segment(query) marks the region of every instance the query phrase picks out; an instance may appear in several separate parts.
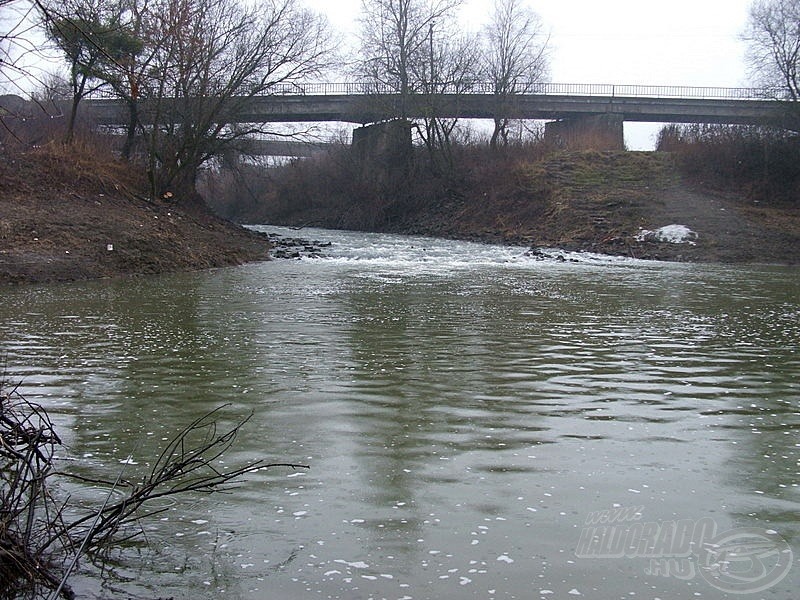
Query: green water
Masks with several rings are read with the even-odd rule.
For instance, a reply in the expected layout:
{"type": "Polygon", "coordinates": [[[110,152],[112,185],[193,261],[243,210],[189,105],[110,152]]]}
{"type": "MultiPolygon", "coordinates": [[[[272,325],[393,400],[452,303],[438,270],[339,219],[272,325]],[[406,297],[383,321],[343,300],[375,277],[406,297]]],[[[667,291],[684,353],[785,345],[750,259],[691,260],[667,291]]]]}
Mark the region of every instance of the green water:
{"type": "MultiPolygon", "coordinates": [[[[329,259],[272,262],[197,274],[2,290],[0,345],[8,373],[28,399],[46,405],[62,432],[64,467],[85,474],[136,478],[179,427],[221,405],[224,424],[253,413],[221,469],[256,458],[309,464],[309,472],[278,468],[252,474],[229,495],[188,497],[165,506],[167,512],[144,523],[147,543],[125,547],[102,577],[87,564],[72,583],[86,597],[265,598],[794,598],[800,578],[796,564],[784,574],[773,562],[800,550],[800,435],[800,279],[796,268],[703,266],[598,260],[580,262],[534,261],[518,250],[409,238],[316,232],[334,242],[329,259]],[[603,509],[632,509],[609,533],[627,533],[634,524],[712,523],[716,534],[751,527],[782,539],[782,553],[761,553],[764,573],[754,575],[754,559],[732,559],[742,577],[702,568],[703,555],[677,557],[678,546],[662,540],[661,558],[644,547],[615,558],[585,537],[603,509]],[[734,596],[725,586],[744,579],[752,594],[734,596]],[[674,574],[678,566],[694,570],[682,578],[674,574]]],[[[86,485],[77,496],[101,502],[106,490],[86,485]]]]}

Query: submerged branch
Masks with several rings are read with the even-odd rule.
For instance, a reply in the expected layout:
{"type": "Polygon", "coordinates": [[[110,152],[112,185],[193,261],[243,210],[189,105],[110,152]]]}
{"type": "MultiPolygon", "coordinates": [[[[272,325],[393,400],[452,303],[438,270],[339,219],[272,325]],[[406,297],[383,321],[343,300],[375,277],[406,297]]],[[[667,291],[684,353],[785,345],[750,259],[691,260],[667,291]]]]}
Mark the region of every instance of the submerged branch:
{"type": "Polygon", "coordinates": [[[273,467],[308,469],[308,465],[289,463],[269,463],[263,460],[255,460],[229,470],[222,470],[214,464],[230,449],[242,427],[250,420],[252,414],[235,423],[230,429],[221,429],[218,422],[225,405],[196,419],[175,435],[161,452],[149,471],[136,483],[124,482],[127,492],[122,499],[112,499],[113,494],[123,481],[121,471],[116,482],[72,473],[57,473],[54,468],[54,450],[61,442],[45,409],[24,399],[15,387],[5,393],[6,382],[0,380],[0,534],[0,599],[17,597],[23,591],[32,597],[41,596],[44,589],[51,590],[51,596],[75,597],[65,581],[83,553],[93,554],[142,534],[141,520],[160,513],[165,509],[146,506],[153,501],[189,492],[209,494],[230,489],[233,483],[249,473],[273,467]],[[101,508],[87,509],[71,505],[68,500],[58,503],[51,494],[53,477],[64,477],[83,483],[97,484],[109,487],[110,491],[101,508]],[[66,517],[77,511],[84,512],[80,517],[66,517]]]}

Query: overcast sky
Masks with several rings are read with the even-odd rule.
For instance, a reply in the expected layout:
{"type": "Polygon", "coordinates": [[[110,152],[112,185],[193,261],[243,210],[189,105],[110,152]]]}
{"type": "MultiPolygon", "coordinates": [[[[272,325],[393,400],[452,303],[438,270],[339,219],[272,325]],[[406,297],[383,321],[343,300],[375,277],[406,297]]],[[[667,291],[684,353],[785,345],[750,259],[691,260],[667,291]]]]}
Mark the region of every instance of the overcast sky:
{"type": "MultiPolygon", "coordinates": [[[[551,81],[559,83],[599,83],[738,87],[749,85],[744,58],[745,45],[739,37],[745,26],[751,0],[531,0],[527,3],[539,14],[550,37],[551,59],[551,81]]],[[[361,0],[307,0],[308,5],[327,14],[331,23],[337,30],[355,35],[356,29],[354,22],[360,12],[361,0]]],[[[476,31],[487,21],[492,0],[466,0],[462,17],[466,27],[476,31]]],[[[642,148],[652,145],[653,126],[626,123],[626,137],[631,147],[642,148]]]]}

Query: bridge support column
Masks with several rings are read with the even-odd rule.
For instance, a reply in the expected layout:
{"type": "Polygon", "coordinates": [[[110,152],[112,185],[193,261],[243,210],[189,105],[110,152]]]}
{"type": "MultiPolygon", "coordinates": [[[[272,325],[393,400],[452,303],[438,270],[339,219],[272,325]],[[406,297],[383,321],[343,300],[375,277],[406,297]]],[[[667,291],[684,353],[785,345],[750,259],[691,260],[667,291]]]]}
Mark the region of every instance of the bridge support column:
{"type": "Polygon", "coordinates": [[[387,169],[404,168],[408,165],[412,152],[411,124],[408,120],[397,119],[390,121],[377,123],[358,128],[353,131],[353,146],[363,164],[374,166],[379,166],[387,169]]]}
{"type": "Polygon", "coordinates": [[[625,150],[624,139],[623,119],[621,115],[609,114],[575,117],[549,122],[545,125],[545,140],[555,146],[561,148],[575,150],[625,150]]]}
{"type": "Polygon", "coordinates": [[[240,150],[234,147],[229,147],[223,151],[221,165],[223,169],[232,170],[236,170],[240,166],[241,160],[241,154],[240,150]]]}

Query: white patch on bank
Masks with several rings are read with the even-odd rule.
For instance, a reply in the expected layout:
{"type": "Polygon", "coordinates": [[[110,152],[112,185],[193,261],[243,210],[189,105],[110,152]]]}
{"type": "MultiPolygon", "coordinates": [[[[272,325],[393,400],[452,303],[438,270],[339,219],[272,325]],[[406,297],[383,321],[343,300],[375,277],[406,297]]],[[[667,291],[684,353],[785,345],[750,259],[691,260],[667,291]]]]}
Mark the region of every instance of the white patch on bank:
{"type": "Polygon", "coordinates": [[[684,225],[672,224],[660,228],[656,230],[641,230],[635,239],[638,241],[653,241],[677,244],[686,243],[694,245],[699,236],[698,234],[684,225]]]}

